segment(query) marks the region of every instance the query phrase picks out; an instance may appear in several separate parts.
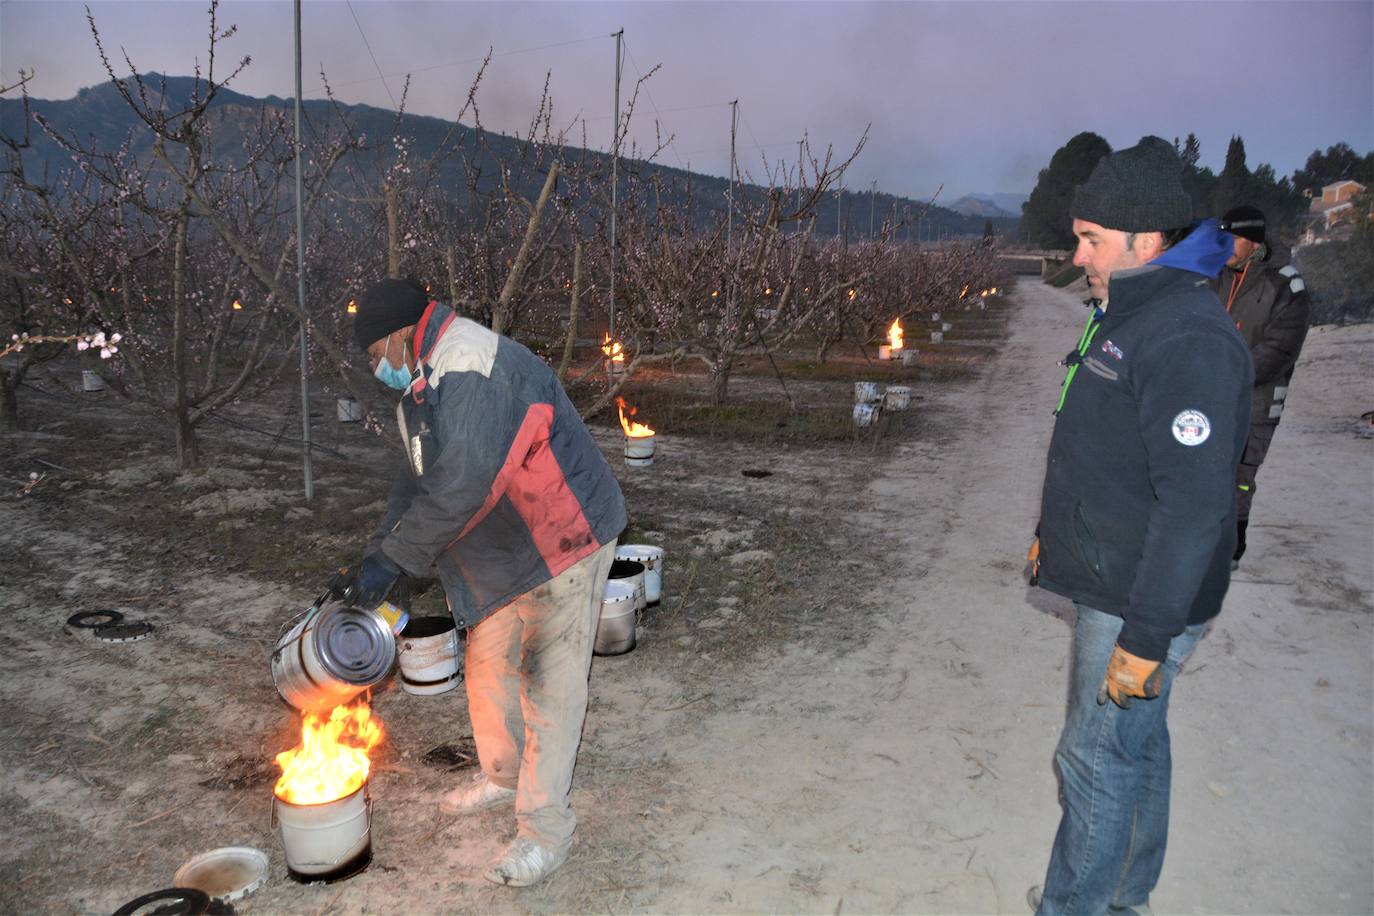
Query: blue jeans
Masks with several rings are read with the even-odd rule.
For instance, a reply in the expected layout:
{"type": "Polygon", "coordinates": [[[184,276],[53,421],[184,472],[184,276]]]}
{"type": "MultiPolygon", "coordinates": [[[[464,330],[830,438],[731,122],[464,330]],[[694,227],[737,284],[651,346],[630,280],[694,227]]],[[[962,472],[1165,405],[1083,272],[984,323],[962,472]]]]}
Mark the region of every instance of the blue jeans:
{"type": "Polygon", "coordinates": [[[1096,698],[1123,622],[1121,618],[1078,604],[1073,647],[1073,665],[1067,721],[1055,754],[1063,812],[1054,843],[1038,916],[1100,916],[1111,909],[1145,905],[1161,873],[1167,838],[1171,768],[1167,710],[1173,680],[1198,641],[1206,624],[1191,626],[1172,640],[1164,667],[1159,697],[1151,700],[1133,699],[1126,710],[1109,701],[1099,706],[1096,698]]]}

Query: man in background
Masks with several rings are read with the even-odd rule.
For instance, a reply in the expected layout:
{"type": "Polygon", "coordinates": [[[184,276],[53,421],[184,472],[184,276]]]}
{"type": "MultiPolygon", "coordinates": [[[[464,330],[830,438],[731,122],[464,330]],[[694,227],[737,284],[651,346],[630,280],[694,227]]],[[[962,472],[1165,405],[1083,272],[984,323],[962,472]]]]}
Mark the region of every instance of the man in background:
{"type": "Polygon", "coordinates": [[[1234,235],[1234,251],[1218,279],[1218,294],[1250,351],[1254,366],[1254,384],[1247,444],[1237,472],[1237,544],[1231,568],[1236,569],[1246,548],[1249,515],[1256,490],[1256,474],[1265,458],[1282,415],[1291,378],[1308,330],[1309,303],[1303,280],[1292,265],[1280,265],[1266,239],[1266,222],[1263,212],[1253,206],[1239,206],[1224,214],[1221,227],[1234,235]]]}

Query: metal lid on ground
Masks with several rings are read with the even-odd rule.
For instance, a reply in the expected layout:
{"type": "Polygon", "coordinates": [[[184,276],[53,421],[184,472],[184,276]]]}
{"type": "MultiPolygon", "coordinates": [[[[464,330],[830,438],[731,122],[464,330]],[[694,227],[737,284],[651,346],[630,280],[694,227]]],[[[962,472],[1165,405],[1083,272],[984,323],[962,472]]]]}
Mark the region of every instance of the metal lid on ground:
{"type": "Polygon", "coordinates": [[[393,633],[385,621],[377,614],[351,607],[340,607],[321,612],[315,631],[315,649],[322,665],[331,675],[347,683],[369,685],[377,682],[388,672],[395,659],[395,642],[393,633]]]}
{"type": "Polygon", "coordinates": [[[268,875],[269,861],[265,853],[253,847],[231,846],[208,851],[191,858],[176,871],[173,881],[178,888],[194,888],[217,900],[232,901],[243,897],[261,887],[268,875]]]}
{"type": "Polygon", "coordinates": [[[94,629],[94,637],[101,641],[117,643],[137,641],[146,638],[155,630],[155,626],[147,622],[137,621],[115,623],[99,626],[94,629]]]}

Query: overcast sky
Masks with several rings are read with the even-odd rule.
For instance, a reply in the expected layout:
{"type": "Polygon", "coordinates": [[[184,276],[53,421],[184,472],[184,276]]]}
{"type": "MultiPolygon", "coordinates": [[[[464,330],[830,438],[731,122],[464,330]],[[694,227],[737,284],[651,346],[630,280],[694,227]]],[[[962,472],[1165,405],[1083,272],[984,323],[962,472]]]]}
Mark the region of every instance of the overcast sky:
{"type": "MultiPolygon", "coordinates": [[[[528,123],[547,72],[559,123],[585,118],[590,146],[605,149],[610,140],[615,30],[626,29],[625,94],[641,74],[660,64],[635,115],[636,137],[652,144],[654,118],[676,139],[661,161],[719,175],[728,174],[729,100],[739,98],[741,166],[759,173],[762,159],[796,161],[796,141],[807,131],[815,146],[850,147],[871,122],[870,140],[846,184],[916,197],[929,196],[942,182],[944,203],[970,192],[1028,192],[1053,152],[1079,130],[1094,130],[1119,149],[1149,132],[1173,139],[1194,131],[1202,142],[1202,163],[1219,171],[1230,135],[1243,136],[1251,169],[1265,161],[1289,175],[1313,149],[1346,140],[1362,154],[1374,147],[1374,0],[1270,2],[1024,2],[500,3],[317,0],[303,4],[304,96],[322,96],[321,67],[342,100],[389,107],[412,72],[409,111],[452,118],[487,47],[496,54],[478,94],[486,127],[510,132],[528,123]]],[[[21,68],[35,71],[32,96],[63,99],[104,79],[80,2],[0,0],[0,67],[8,84],[21,68]]],[[[91,0],[107,49],[124,49],[139,69],[186,75],[205,56],[208,0],[91,0]]],[[[246,54],[254,60],[232,87],[251,95],[293,96],[291,2],[227,0],[220,5],[220,25],[237,24],[239,33],[221,47],[216,73],[246,54]]]]}

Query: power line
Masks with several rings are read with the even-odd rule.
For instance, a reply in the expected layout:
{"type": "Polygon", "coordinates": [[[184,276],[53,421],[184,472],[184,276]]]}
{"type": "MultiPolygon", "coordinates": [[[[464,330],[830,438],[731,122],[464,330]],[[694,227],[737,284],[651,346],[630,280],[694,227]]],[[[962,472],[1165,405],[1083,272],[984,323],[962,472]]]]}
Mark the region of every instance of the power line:
{"type": "MultiPolygon", "coordinates": [[[[591,37],[576,39],[498,53],[491,53],[490,58],[498,58],[601,40],[605,37],[599,35],[591,37]]],[[[475,57],[451,61],[409,70],[404,73],[394,73],[388,75],[394,77],[418,74],[445,68],[481,62],[487,59],[487,55],[475,57]]],[[[377,78],[363,78],[355,80],[333,83],[336,88],[373,82],[377,78]]]]}
{"type": "Polygon", "coordinates": [[[375,56],[372,51],[366,35],[352,6],[351,0],[345,0],[346,5],[349,10],[361,36],[365,46],[392,103],[393,109],[399,111],[399,107],[388,85],[375,56]]]}
{"type": "MultiPolygon", "coordinates": [[[[676,149],[674,137],[670,132],[668,146],[677,160],[679,167],[685,170],[685,166],[681,157],[676,149]]],[[[663,122],[662,116],[646,83],[644,86],[644,90],[659,122],[663,122]]],[[[642,81],[643,73],[626,42],[624,45],[626,54],[642,81]]]]}

